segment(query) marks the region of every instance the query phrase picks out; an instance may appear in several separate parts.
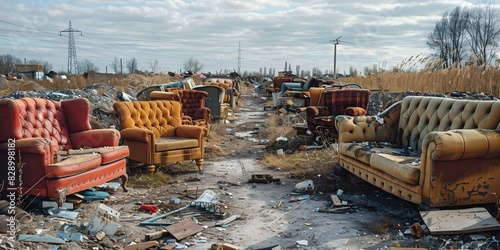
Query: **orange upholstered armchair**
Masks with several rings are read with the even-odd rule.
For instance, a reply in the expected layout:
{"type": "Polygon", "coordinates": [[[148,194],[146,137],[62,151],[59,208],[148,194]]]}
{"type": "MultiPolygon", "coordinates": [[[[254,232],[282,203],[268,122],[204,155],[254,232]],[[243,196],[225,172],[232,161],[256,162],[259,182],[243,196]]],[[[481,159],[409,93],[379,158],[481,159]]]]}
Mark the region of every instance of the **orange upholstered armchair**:
{"type": "Polygon", "coordinates": [[[90,105],[88,99],[80,98],[60,102],[38,98],[23,98],[18,100],[8,99],[0,99],[0,181],[8,185],[2,189],[8,191],[10,186],[14,186],[23,195],[27,195],[47,197],[61,204],[67,195],[79,192],[114,179],[118,177],[122,177],[122,187],[126,191],[127,176],[126,171],[126,158],[130,154],[127,146],[118,146],[120,134],[116,129],[92,129],[89,121],[90,105]],[[9,178],[14,178],[16,183],[9,182],[9,178]],[[21,170],[13,165],[22,165],[21,170]]]}
{"type": "Polygon", "coordinates": [[[182,104],[182,108],[181,106],[183,124],[190,125],[203,126],[210,130],[210,118],[211,110],[205,106],[205,101],[208,95],[207,92],[188,89],[175,89],[167,92],[159,91],[154,91],[150,93],[150,100],[171,100],[178,101],[182,104]]]}
{"type": "Polygon", "coordinates": [[[188,160],[195,160],[199,171],[202,171],[204,152],[204,138],[208,132],[207,128],[200,126],[186,125],[182,125],[181,110],[181,102],[165,100],[156,100],[154,101],[146,101],[116,102],[113,107],[119,118],[123,143],[130,148],[130,159],[140,162],[145,163],[150,174],[154,173],[155,169],[155,165],[188,160]]]}

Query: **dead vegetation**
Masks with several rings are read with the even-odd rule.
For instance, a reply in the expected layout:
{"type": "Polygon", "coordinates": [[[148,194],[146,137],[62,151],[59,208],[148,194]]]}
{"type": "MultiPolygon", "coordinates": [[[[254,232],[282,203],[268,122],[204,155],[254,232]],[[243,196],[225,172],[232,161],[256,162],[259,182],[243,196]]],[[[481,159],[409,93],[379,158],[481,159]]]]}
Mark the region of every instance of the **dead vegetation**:
{"type": "MultiPolygon", "coordinates": [[[[497,68],[491,68],[485,69],[472,66],[462,67],[453,67],[434,71],[428,70],[415,71],[413,68],[415,64],[411,59],[403,62],[401,66],[391,71],[383,71],[363,76],[343,78],[341,80],[347,83],[357,83],[365,88],[375,90],[385,90],[393,92],[406,91],[415,91],[441,93],[448,93],[453,91],[466,92],[475,92],[489,94],[496,96],[500,96],[500,86],[499,82],[500,76],[500,70],[497,68]]],[[[413,59],[418,61],[418,58],[413,59]]]]}

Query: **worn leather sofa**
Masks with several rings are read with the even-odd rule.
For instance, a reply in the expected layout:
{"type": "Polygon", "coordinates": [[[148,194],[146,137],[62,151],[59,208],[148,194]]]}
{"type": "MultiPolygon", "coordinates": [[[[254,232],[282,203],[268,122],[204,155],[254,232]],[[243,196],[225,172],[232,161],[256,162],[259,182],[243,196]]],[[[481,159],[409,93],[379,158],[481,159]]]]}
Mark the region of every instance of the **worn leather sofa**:
{"type": "Polygon", "coordinates": [[[187,125],[182,125],[181,108],[181,103],[177,101],[159,100],[153,101],[140,101],[118,102],[114,103],[113,107],[118,116],[121,128],[120,132],[124,143],[130,148],[130,159],[146,164],[147,169],[150,174],[153,174],[157,165],[188,160],[195,160],[199,171],[202,171],[204,152],[204,139],[208,132],[207,128],[201,126],[187,125]]]}
{"type": "Polygon", "coordinates": [[[402,199],[431,208],[495,203],[500,193],[500,101],[463,100],[439,97],[408,96],[388,108],[376,116],[337,116],[336,123],[339,134],[338,154],[340,165],[345,169],[364,180],[402,199]]]}
{"type": "MultiPolygon", "coordinates": [[[[88,100],[83,98],[67,100],[59,102],[40,98],[24,98],[20,99],[0,99],[0,181],[5,184],[9,183],[9,175],[14,179],[16,188],[21,188],[16,195],[26,195],[47,197],[61,204],[65,199],[66,195],[73,194],[117,178],[122,178],[122,186],[125,191],[128,178],[126,172],[126,158],[130,154],[127,146],[119,146],[120,134],[117,129],[92,129],[89,121],[90,105],[88,100]],[[12,168],[14,163],[17,168],[12,168]]],[[[2,190],[8,192],[8,184],[2,190]]]]}

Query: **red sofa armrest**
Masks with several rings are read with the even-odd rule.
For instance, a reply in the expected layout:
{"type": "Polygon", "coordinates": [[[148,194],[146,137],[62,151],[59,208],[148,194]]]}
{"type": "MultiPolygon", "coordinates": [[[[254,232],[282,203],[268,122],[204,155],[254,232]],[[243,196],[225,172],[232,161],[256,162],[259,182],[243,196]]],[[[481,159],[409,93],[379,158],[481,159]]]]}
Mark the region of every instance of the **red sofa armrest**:
{"type": "Polygon", "coordinates": [[[118,146],[120,137],[119,131],[115,129],[96,129],[92,130],[88,130],[80,132],[72,133],[71,132],[70,137],[72,144],[73,148],[77,149],[80,148],[85,148],[89,147],[92,148],[108,146],[118,146]]]}
{"type": "Polygon", "coordinates": [[[202,119],[208,122],[210,121],[210,109],[205,107],[201,107],[196,110],[194,116],[195,119],[202,119]]]}

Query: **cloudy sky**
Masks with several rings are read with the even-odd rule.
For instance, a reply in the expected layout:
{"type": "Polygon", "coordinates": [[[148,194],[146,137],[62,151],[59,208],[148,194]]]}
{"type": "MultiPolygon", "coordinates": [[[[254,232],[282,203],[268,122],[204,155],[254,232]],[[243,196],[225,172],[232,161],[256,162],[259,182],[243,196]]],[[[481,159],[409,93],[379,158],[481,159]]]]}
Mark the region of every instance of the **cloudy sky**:
{"type": "Polygon", "coordinates": [[[302,0],[255,0],[249,1],[227,0],[153,0],[149,1],[95,0],[6,0],[0,9],[0,54],[11,54],[21,59],[36,59],[50,62],[56,71],[67,70],[69,32],[59,32],[68,29],[70,19],[73,29],[81,31],[83,36],[74,32],[78,62],[88,60],[98,66],[101,72],[112,72],[111,65],[115,58],[122,59],[124,63],[132,58],[137,59],[139,70],[151,70],[151,66],[157,59],[160,71],[180,71],[184,62],[191,57],[203,64],[203,72],[214,72],[226,69],[237,70],[240,61],[241,71],[258,72],[260,68],[274,68],[278,71],[283,70],[286,61],[291,64],[293,72],[298,64],[303,71],[318,68],[322,70],[333,70],[333,42],[338,38],[336,65],[339,73],[348,72],[350,67],[360,70],[375,65],[388,69],[416,56],[422,57],[430,53],[426,45],[427,37],[443,14],[458,6],[467,6],[478,1],[448,0],[355,0],[350,1],[302,0]]]}

